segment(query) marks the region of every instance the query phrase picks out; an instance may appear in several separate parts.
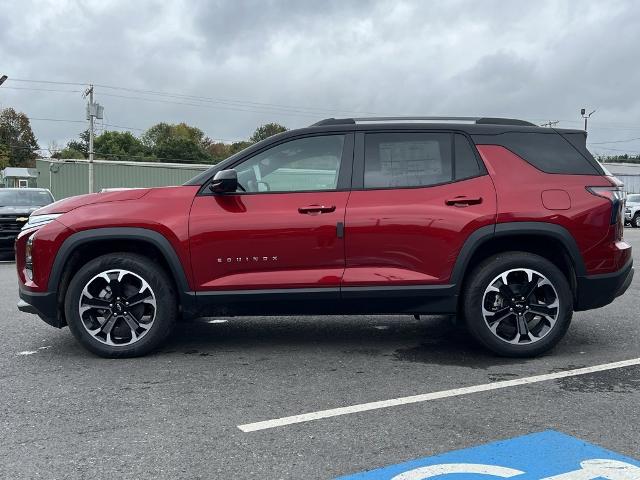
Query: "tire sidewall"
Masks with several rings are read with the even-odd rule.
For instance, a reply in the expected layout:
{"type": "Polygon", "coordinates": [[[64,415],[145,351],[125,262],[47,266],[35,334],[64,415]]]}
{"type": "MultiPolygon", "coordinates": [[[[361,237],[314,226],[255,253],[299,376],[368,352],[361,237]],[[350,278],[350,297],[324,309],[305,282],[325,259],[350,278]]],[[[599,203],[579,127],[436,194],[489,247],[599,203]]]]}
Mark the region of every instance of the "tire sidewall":
{"type": "Polygon", "coordinates": [[[554,347],[564,336],[570,324],[573,311],[573,296],[567,280],[563,273],[551,262],[540,256],[524,252],[511,252],[498,255],[483,262],[473,271],[472,275],[463,292],[463,308],[466,324],[469,331],[480,343],[499,355],[515,357],[528,357],[540,355],[554,347]],[[482,314],[482,305],[484,293],[489,283],[502,273],[510,269],[528,268],[536,271],[547,277],[557,292],[560,304],[558,318],[552,330],[542,339],[534,343],[526,345],[513,345],[501,340],[491,332],[482,314]]]}
{"type": "Polygon", "coordinates": [[[175,323],[177,312],[176,296],[171,282],[164,271],[151,260],[143,256],[131,254],[109,254],[97,258],[89,262],[78,271],[72,279],[66,292],[64,305],[67,322],[72,334],[89,350],[98,355],[111,358],[124,357],[133,357],[143,355],[158,347],[168,336],[175,323]],[[149,284],[155,295],[156,305],[156,315],[154,323],[148,332],[138,341],[131,345],[121,346],[112,346],[102,343],[94,338],[86,329],[80,317],[78,306],[82,292],[86,284],[94,277],[100,273],[111,269],[121,269],[130,271],[140,276],[149,284]]]}

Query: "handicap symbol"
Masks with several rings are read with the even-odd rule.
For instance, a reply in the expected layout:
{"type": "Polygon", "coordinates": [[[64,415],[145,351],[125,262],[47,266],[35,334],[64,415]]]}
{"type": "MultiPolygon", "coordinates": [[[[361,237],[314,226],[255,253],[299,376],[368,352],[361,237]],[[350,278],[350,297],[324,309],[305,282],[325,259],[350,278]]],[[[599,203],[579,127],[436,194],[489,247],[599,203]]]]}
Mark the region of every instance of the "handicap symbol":
{"type": "MultiPolygon", "coordinates": [[[[606,459],[591,459],[580,462],[581,469],[539,479],[542,480],[640,480],[640,467],[621,461],[606,459]]],[[[493,465],[462,463],[452,463],[448,464],[441,464],[422,467],[407,471],[395,476],[390,480],[424,480],[445,475],[460,474],[474,474],[502,478],[510,478],[527,473],[516,469],[493,465]]]]}

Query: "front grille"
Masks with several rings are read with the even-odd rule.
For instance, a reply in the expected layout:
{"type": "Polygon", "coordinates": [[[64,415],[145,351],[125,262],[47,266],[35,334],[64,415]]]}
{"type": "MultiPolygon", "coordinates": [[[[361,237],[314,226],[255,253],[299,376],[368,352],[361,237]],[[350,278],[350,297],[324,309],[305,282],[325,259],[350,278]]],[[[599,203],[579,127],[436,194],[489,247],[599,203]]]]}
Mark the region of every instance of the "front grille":
{"type": "Polygon", "coordinates": [[[20,215],[22,216],[14,215],[0,215],[0,232],[5,233],[19,233],[19,232],[26,222],[27,221],[18,221],[17,218],[27,218],[27,215],[20,215]]]}

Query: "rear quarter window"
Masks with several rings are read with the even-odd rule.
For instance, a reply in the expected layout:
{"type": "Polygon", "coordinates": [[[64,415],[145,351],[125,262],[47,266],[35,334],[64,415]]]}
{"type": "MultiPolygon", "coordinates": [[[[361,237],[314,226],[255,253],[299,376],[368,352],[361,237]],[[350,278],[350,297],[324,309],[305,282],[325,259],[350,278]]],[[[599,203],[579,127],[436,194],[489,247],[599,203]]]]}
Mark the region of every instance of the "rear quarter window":
{"type": "Polygon", "coordinates": [[[582,154],[572,143],[556,132],[552,131],[548,133],[534,133],[510,132],[494,135],[473,135],[473,139],[476,145],[499,145],[508,149],[535,167],[546,173],[565,174],[599,175],[603,173],[593,165],[591,161],[582,154]]]}

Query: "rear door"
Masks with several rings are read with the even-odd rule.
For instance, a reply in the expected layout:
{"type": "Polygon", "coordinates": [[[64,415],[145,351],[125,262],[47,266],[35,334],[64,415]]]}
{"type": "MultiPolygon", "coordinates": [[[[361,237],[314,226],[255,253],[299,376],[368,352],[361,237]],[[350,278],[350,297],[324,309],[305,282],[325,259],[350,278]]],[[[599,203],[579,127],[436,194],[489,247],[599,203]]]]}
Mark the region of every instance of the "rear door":
{"type": "Polygon", "coordinates": [[[343,296],[348,299],[352,295],[370,295],[374,292],[411,290],[417,286],[446,285],[449,281],[454,263],[464,242],[475,229],[495,223],[496,201],[494,186],[469,138],[463,133],[440,131],[395,131],[357,133],[353,186],[346,213],[346,268],[343,280],[343,296]]]}
{"type": "Polygon", "coordinates": [[[190,243],[194,278],[199,292],[213,292],[288,289],[322,289],[332,298],[339,299],[339,288],[345,265],[343,225],[350,184],[353,154],[353,133],[316,135],[286,140],[234,165],[240,183],[247,192],[213,195],[206,187],[194,200],[190,217],[190,243]]]}

